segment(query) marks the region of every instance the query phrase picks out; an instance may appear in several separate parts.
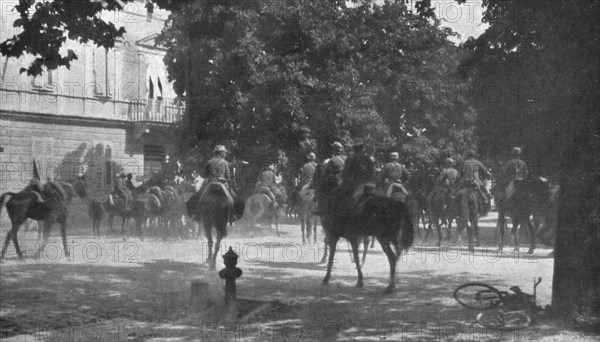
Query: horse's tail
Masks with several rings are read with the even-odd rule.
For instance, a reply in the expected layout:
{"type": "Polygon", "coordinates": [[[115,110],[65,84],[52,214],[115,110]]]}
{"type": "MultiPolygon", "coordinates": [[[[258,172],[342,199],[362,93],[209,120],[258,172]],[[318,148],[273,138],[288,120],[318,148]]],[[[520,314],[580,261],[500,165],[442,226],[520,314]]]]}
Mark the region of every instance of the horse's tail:
{"type": "Polygon", "coordinates": [[[0,216],[2,212],[2,208],[7,204],[10,199],[10,198],[14,196],[14,193],[12,192],[6,192],[0,196],[0,216]]]}
{"type": "Polygon", "coordinates": [[[401,227],[401,231],[402,233],[400,241],[400,248],[405,251],[413,244],[415,232],[415,229],[412,216],[408,207],[405,203],[398,202],[399,206],[399,210],[401,222],[400,221],[401,227]]]}

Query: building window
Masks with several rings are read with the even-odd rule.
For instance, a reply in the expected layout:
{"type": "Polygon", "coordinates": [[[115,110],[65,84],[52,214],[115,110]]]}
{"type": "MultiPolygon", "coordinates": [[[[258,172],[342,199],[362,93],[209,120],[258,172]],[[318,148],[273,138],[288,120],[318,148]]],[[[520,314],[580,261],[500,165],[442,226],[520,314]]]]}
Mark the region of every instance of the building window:
{"type": "Polygon", "coordinates": [[[33,76],[32,81],[32,87],[37,90],[49,91],[53,91],[54,89],[54,72],[56,71],[51,70],[47,71],[43,71],[41,75],[33,76]]]}
{"type": "Polygon", "coordinates": [[[104,96],[108,97],[111,96],[109,82],[108,53],[108,49],[94,49],[92,53],[93,67],[93,71],[94,91],[96,96],[104,96]]]}
{"type": "Polygon", "coordinates": [[[155,175],[161,173],[162,169],[165,162],[165,149],[163,146],[153,145],[144,145],[144,178],[147,180],[151,178],[155,175]]]}
{"type": "Polygon", "coordinates": [[[152,80],[151,76],[149,76],[148,81],[148,97],[149,99],[153,99],[154,97],[154,84],[152,80]]]}

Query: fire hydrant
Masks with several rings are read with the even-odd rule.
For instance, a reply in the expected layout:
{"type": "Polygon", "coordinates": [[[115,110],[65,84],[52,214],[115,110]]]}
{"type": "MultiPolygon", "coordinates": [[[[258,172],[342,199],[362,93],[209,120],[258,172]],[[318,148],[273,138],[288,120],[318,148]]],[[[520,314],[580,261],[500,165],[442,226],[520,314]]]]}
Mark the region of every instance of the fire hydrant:
{"type": "Polygon", "coordinates": [[[221,279],[225,279],[225,302],[228,303],[232,300],[235,301],[236,297],[236,278],[239,278],[242,274],[242,270],[236,267],[238,258],[238,256],[233,250],[231,246],[226,254],[222,255],[225,268],[219,271],[219,276],[221,279]]]}

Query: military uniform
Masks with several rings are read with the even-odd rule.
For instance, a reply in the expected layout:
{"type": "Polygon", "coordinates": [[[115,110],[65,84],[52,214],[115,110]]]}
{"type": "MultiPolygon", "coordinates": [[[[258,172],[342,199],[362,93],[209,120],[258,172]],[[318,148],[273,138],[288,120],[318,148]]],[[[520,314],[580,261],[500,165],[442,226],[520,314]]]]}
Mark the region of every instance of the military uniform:
{"type": "Polygon", "coordinates": [[[204,183],[200,189],[201,194],[198,202],[202,204],[207,194],[207,190],[211,183],[221,187],[227,199],[229,208],[230,222],[232,218],[234,201],[230,188],[231,175],[230,171],[229,164],[224,157],[226,150],[224,146],[220,145],[215,148],[216,155],[207,162],[203,175],[204,183]]]}
{"type": "Polygon", "coordinates": [[[410,177],[409,171],[401,164],[397,161],[392,161],[385,164],[380,174],[378,184],[382,188],[387,186],[393,183],[403,183],[407,182],[410,177]]]}
{"type": "Polygon", "coordinates": [[[514,192],[515,188],[514,181],[522,181],[527,177],[528,171],[526,163],[517,157],[508,161],[504,169],[502,177],[502,183],[499,188],[504,189],[504,198],[509,199],[514,192]]]}
{"type": "Polygon", "coordinates": [[[314,176],[316,170],[317,164],[315,161],[309,161],[302,167],[299,184],[301,187],[311,182],[314,176]]]}
{"type": "Polygon", "coordinates": [[[125,203],[124,204],[126,210],[128,210],[130,201],[131,193],[127,187],[124,176],[120,176],[120,177],[116,179],[115,184],[113,189],[113,193],[119,197],[123,198],[125,203]]]}
{"type": "Polygon", "coordinates": [[[491,175],[484,165],[473,157],[469,157],[464,163],[462,170],[459,177],[458,183],[461,189],[466,187],[473,186],[477,189],[483,204],[484,209],[483,211],[484,215],[488,212],[490,203],[491,195],[487,191],[480,177],[480,174],[486,178],[491,178],[491,175]]]}
{"type": "Polygon", "coordinates": [[[265,193],[270,199],[274,206],[277,207],[278,202],[280,202],[283,196],[282,192],[277,188],[276,175],[275,170],[271,167],[267,167],[259,176],[256,183],[255,187],[255,191],[257,192],[262,189],[265,193]]]}

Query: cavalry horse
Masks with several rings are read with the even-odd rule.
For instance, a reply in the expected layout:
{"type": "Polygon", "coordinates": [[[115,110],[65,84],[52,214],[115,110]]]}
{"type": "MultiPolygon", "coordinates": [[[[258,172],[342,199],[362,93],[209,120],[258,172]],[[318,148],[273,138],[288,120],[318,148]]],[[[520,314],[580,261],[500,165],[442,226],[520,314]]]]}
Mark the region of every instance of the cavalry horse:
{"type": "Polygon", "coordinates": [[[229,214],[229,207],[227,197],[223,190],[222,184],[217,183],[209,183],[206,190],[206,194],[202,202],[200,199],[200,192],[198,192],[189,199],[186,203],[187,214],[198,222],[202,221],[206,238],[208,247],[207,262],[211,270],[214,270],[216,266],[216,258],[220,248],[221,241],[227,234],[227,226],[229,218],[236,216],[241,217],[244,209],[243,204],[237,197],[234,197],[234,213],[229,214]],[[216,231],[216,247],[214,244],[212,233],[213,227],[216,231]]]}
{"type": "Polygon", "coordinates": [[[272,224],[274,221],[277,236],[281,236],[278,229],[278,219],[281,206],[287,201],[287,197],[285,187],[281,186],[277,186],[278,190],[280,191],[282,196],[278,200],[276,197],[276,203],[273,203],[269,196],[267,194],[267,190],[263,188],[258,189],[258,192],[250,196],[246,201],[244,208],[244,220],[249,223],[250,227],[254,227],[259,220],[266,218],[269,223],[269,229],[272,229],[272,224]]]}
{"type": "MultiPolygon", "coordinates": [[[[442,225],[446,225],[446,240],[450,240],[451,236],[452,222],[456,220],[458,223],[458,211],[456,195],[451,188],[443,188],[439,187],[434,189],[431,198],[429,213],[429,220],[436,229],[438,234],[438,239],[437,246],[441,246],[442,236],[442,230],[441,232],[442,225]]],[[[425,241],[429,238],[430,230],[427,230],[425,241]]]]}
{"type": "Polygon", "coordinates": [[[479,244],[478,220],[480,211],[480,201],[477,189],[471,186],[467,186],[459,190],[457,194],[458,214],[457,235],[457,239],[460,240],[460,235],[462,231],[467,230],[468,240],[468,249],[470,253],[474,254],[474,247],[473,238],[475,238],[477,244],[479,244]]]}
{"type": "Polygon", "coordinates": [[[355,198],[351,195],[350,197],[338,198],[330,192],[322,195],[327,196],[326,204],[319,204],[319,211],[323,213],[321,219],[323,227],[326,233],[326,239],[330,249],[326,275],[321,285],[327,285],[331,276],[331,272],[338,240],[343,237],[350,243],[358,274],[357,288],[363,287],[363,276],[358,255],[359,240],[367,236],[375,236],[387,257],[390,267],[390,281],[385,293],[391,293],[395,287],[395,277],[396,265],[402,251],[407,249],[412,245],[414,237],[414,227],[408,206],[404,203],[390,198],[369,194],[363,194],[358,199],[359,206],[355,206],[355,198]]]}
{"type": "Polygon", "coordinates": [[[302,239],[303,243],[305,243],[307,238],[310,242],[311,233],[313,236],[313,240],[315,244],[317,240],[317,221],[318,217],[313,213],[316,208],[316,203],[314,202],[315,192],[314,188],[310,190],[307,183],[298,193],[299,201],[296,207],[300,216],[301,223],[302,239]],[[305,237],[305,231],[306,233],[306,240],[305,237]]]}
{"type": "Polygon", "coordinates": [[[127,220],[134,219],[134,227],[138,232],[141,239],[142,235],[141,225],[149,219],[152,220],[162,208],[162,204],[160,200],[156,195],[146,192],[147,184],[143,184],[132,190],[132,197],[130,201],[130,208],[125,208],[124,198],[112,196],[112,202],[110,197],[102,200],[93,200],[88,203],[88,212],[89,216],[92,221],[93,231],[94,236],[99,237],[101,232],[99,230],[102,217],[105,212],[108,214],[108,219],[111,233],[114,233],[113,226],[114,216],[119,216],[122,218],[121,231],[122,236],[125,232],[125,224],[127,220]]]}
{"type": "Polygon", "coordinates": [[[495,194],[495,201],[498,211],[498,225],[500,233],[499,251],[503,251],[504,246],[505,226],[506,228],[505,218],[508,214],[513,223],[512,233],[515,245],[514,250],[519,251],[519,228],[525,223],[530,241],[530,246],[527,254],[533,254],[536,246],[536,239],[535,228],[530,219],[536,206],[550,201],[551,192],[546,180],[539,178],[530,178],[525,180],[518,180],[514,181],[514,191],[511,196],[507,199],[506,193],[498,191],[495,194]]]}
{"type": "Polygon", "coordinates": [[[43,235],[44,239],[42,244],[36,253],[38,253],[44,248],[49,236],[49,232],[52,225],[56,223],[60,224],[61,233],[65,257],[69,256],[66,233],[67,229],[67,220],[69,212],[68,204],[70,204],[75,194],[84,200],[87,196],[83,177],[76,177],[71,183],[60,181],[47,182],[43,185],[36,181],[32,181],[24,190],[18,193],[13,193],[9,192],[0,196],[0,203],[5,203],[12,224],[11,229],[8,233],[4,242],[1,254],[0,259],[4,258],[9,243],[12,239],[18,257],[22,258],[23,256],[18,244],[17,234],[20,227],[27,218],[37,220],[42,222],[43,235]]]}

